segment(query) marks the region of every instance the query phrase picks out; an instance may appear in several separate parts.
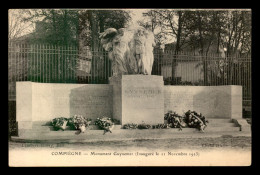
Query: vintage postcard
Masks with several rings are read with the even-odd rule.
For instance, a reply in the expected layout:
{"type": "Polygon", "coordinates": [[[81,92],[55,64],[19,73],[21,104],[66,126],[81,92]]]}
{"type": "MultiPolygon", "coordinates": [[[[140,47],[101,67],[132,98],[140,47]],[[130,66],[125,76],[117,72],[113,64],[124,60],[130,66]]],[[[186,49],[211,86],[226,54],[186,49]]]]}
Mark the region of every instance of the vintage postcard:
{"type": "Polygon", "coordinates": [[[9,167],[57,167],[154,166],[248,166],[252,165],[251,110],[252,89],[251,84],[251,9],[61,9],[8,9],[8,74],[9,167]]]}

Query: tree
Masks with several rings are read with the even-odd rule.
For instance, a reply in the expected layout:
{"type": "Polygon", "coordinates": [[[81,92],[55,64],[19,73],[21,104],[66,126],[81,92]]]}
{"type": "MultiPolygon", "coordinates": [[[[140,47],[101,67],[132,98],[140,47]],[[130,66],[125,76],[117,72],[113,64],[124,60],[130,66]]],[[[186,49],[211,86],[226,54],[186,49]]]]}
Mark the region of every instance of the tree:
{"type": "Polygon", "coordinates": [[[82,39],[83,39],[85,44],[89,46],[92,46],[92,49],[99,50],[99,33],[104,32],[105,29],[110,28],[115,28],[117,29],[125,27],[125,26],[130,19],[130,17],[129,12],[122,10],[81,10],[79,16],[79,32],[84,34],[81,38],[82,39]]]}
{"type": "MultiPolygon", "coordinates": [[[[107,76],[106,72],[97,68],[99,67],[103,67],[103,70],[106,70],[105,66],[111,64],[108,60],[102,58],[106,58],[104,55],[104,51],[100,43],[99,34],[108,28],[115,28],[117,29],[125,27],[130,18],[129,12],[121,10],[82,10],[79,14],[79,29],[80,37],[79,41],[83,47],[87,47],[91,48],[93,54],[91,67],[92,73],[92,83],[96,83],[97,81],[102,82],[106,82],[108,79],[103,80],[103,78],[107,76]]],[[[107,67],[110,69],[110,66],[107,67]]]]}
{"type": "MultiPolygon", "coordinates": [[[[147,13],[143,13],[145,14],[143,15],[148,17],[148,21],[147,21],[143,23],[139,22],[142,26],[149,28],[153,31],[157,28],[159,28],[159,33],[155,34],[155,38],[157,39],[157,43],[161,43],[160,38],[161,40],[162,38],[165,43],[166,38],[175,38],[176,42],[174,49],[172,53],[174,53],[174,58],[175,58],[182,49],[182,47],[186,44],[187,40],[191,34],[192,34],[193,30],[191,30],[191,15],[192,15],[190,11],[176,10],[152,10],[147,13]]],[[[175,72],[177,64],[176,60],[177,59],[173,59],[171,64],[172,66],[172,78],[173,80],[175,76],[175,72]]]]}
{"type": "Polygon", "coordinates": [[[24,18],[24,21],[30,21],[35,24],[35,31],[31,40],[31,42],[36,43],[44,43],[53,44],[66,45],[70,44],[77,45],[78,39],[78,10],[74,10],[60,9],[59,10],[53,9],[28,9],[26,12],[29,16],[24,18]]]}
{"type": "Polygon", "coordinates": [[[140,20],[136,22],[138,23],[138,24],[146,29],[147,29],[153,32],[155,39],[156,45],[159,46],[165,43],[166,39],[166,35],[161,31],[161,27],[162,23],[161,19],[158,14],[157,14],[155,10],[149,10],[148,12],[144,13],[143,14],[144,18],[145,17],[147,18],[143,21],[140,20]]]}
{"type": "MultiPolygon", "coordinates": [[[[187,40],[189,37],[193,32],[193,30],[191,30],[191,23],[192,23],[191,19],[192,13],[191,11],[179,10],[151,10],[143,15],[147,17],[147,21],[138,23],[145,27],[150,29],[154,32],[156,28],[158,32],[158,33],[153,32],[155,33],[155,38],[157,35],[159,39],[163,39],[163,42],[166,43],[168,38],[175,38],[176,42],[175,46],[174,47],[174,53],[176,54],[180,51],[181,51],[184,45],[187,44],[187,40]]],[[[158,43],[161,40],[157,40],[158,43]]]]}
{"type": "MultiPolygon", "coordinates": [[[[208,62],[207,59],[209,53],[217,53],[221,58],[224,54],[224,48],[227,48],[226,55],[228,56],[237,53],[243,54],[250,53],[251,49],[251,11],[237,10],[233,11],[229,10],[195,10],[174,10],[153,10],[144,15],[149,16],[148,21],[142,23],[142,25],[153,29],[155,25],[160,32],[160,34],[165,36],[168,38],[174,38],[176,42],[173,45],[174,47],[172,51],[176,56],[181,50],[193,50],[195,54],[198,50],[200,55],[204,55],[203,60],[204,80],[206,85],[208,81],[208,71],[211,66],[208,62]]],[[[230,75],[227,75],[230,83],[232,80],[232,64],[228,67],[230,70],[230,75]]],[[[175,63],[173,66],[173,73],[172,78],[174,75],[175,63]]],[[[227,58],[231,60],[231,57],[227,58]]]]}
{"type": "Polygon", "coordinates": [[[26,14],[24,9],[10,9],[8,12],[8,39],[11,40],[15,40],[19,37],[23,35],[31,32],[32,31],[32,27],[30,22],[28,23],[24,22],[23,19],[24,18],[26,14]]]}
{"type": "Polygon", "coordinates": [[[251,50],[251,11],[241,11],[235,10],[237,11],[232,11],[226,12],[226,16],[225,20],[226,20],[225,30],[225,34],[223,38],[225,42],[225,45],[227,49],[227,55],[231,55],[237,53],[243,53],[250,52],[251,50]]]}

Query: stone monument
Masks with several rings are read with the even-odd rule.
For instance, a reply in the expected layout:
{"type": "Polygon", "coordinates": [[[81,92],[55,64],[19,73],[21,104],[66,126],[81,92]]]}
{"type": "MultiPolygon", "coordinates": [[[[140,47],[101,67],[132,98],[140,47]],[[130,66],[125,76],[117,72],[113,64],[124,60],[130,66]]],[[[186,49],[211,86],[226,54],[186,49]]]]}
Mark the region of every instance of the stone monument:
{"type": "Polygon", "coordinates": [[[154,36],[152,32],[147,30],[142,27],[138,27],[136,28],[122,28],[118,30],[113,28],[109,28],[100,34],[101,43],[104,49],[108,52],[108,56],[112,61],[112,66],[113,76],[129,74],[140,74],[151,75],[152,68],[154,59],[153,52],[153,46],[155,46],[154,36]]]}
{"type": "Polygon", "coordinates": [[[109,78],[109,82],[113,87],[113,117],[121,121],[121,124],[132,123],[140,123],[144,122],[148,124],[154,124],[163,123],[164,107],[163,78],[162,76],[151,75],[152,68],[154,59],[153,54],[153,47],[155,44],[153,33],[141,27],[135,28],[124,28],[117,30],[113,28],[109,28],[100,34],[101,42],[105,50],[108,51],[108,55],[112,62],[113,76],[109,78]]]}
{"type": "Polygon", "coordinates": [[[77,114],[95,120],[96,118],[105,116],[120,120],[121,125],[129,123],[140,124],[143,122],[147,124],[160,124],[164,123],[164,114],[170,110],[174,111],[181,115],[188,110],[194,110],[201,113],[208,118],[227,119],[232,119],[240,126],[244,126],[242,119],[242,86],[236,86],[232,85],[226,86],[164,86],[163,80],[162,76],[151,75],[153,60],[153,55],[154,37],[152,33],[141,27],[137,28],[120,29],[118,30],[111,28],[100,34],[101,43],[112,61],[113,76],[109,78],[109,84],[70,84],[48,83],[24,82],[16,82],[16,118],[18,122],[18,130],[24,129],[29,130],[33,128],[35,122],[46,122],[58,117],[68,117],[77,114]]]}

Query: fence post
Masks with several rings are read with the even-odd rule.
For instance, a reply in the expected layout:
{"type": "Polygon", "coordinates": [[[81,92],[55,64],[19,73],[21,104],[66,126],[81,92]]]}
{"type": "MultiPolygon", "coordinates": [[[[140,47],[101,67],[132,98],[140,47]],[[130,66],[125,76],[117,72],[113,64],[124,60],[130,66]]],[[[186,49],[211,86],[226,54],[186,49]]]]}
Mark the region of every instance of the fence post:
{"type": "Polygon", "coordinates": [[[203,56],[203,55],[202,53],[203,60],[204,74],[204,85],[207,86],[208,84],[208,75],[207,60],[207,54],[203,56]]]}

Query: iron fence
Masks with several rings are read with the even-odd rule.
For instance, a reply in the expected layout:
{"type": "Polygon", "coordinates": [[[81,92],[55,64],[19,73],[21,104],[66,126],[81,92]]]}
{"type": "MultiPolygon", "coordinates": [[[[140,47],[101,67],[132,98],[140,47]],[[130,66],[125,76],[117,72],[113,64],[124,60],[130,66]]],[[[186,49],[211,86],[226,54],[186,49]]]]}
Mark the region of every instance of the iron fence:
{"type": "Polygon", "coordinates": [[[8,72],[9,94],[9,100],[15,100],[15,83],[18,81],[27,81],[47,83],[63,83],[104,84],[108,83],[108,78],[112,75],[111,64],[106,52],[101,51],[97,51],[93,52],[88,49],[86,50],[80,50],[75,46],[65,46],[41,44],[28,44],[14,43],[10,42],[8,52],[8,72]]]}
{"type": "Polygon", "coordinates": [[[243,104],[244,108],[251,108],[252,89],[251,82],[252,84],[251,75],[251,55],[241,54],[236,54],[227,56],[224,54],[209,53],[207,54],[196,54],[192,53],[180,52],[176,55],[173,51],[165,51],[155,50],[154,55],[154,63],[153,67],[152,74],[157,75],[161,75],[164,77],[164,81],[165,85],[183,85],[206,86],[235,85],[241,85],[243,88],[243,104]]]}
{"type": "MultiPolygon", "coordinates": [[[[96,84],[108,84],[108,78],[112,75],[111,66],[111,62],[108,58],[107,53],[102,51],[92,51],[88,49],[79,49],[75,46],[34,45],[30,44],[13,43],[9,43],[8,58],[8,70],[9,74],[8,78],[9,86],[9,100],[15,100],[15,81],[27,81],[49,83],[73,83],[96,84]]],[[[205,55],[181,52],[177,54],[171,51],[154,50],[154,62],[152,72],[153,75],[163,75],[165,85],[200,85],[207,86],[230,85],[243,85],[243,104],[246,106],[251,106],[251,98],[252,94],[251,83],[251,56],[249,55],[238,54],[230,56],[226,56],[222,54],[214,54],[210,53],[205,55]]]]}

